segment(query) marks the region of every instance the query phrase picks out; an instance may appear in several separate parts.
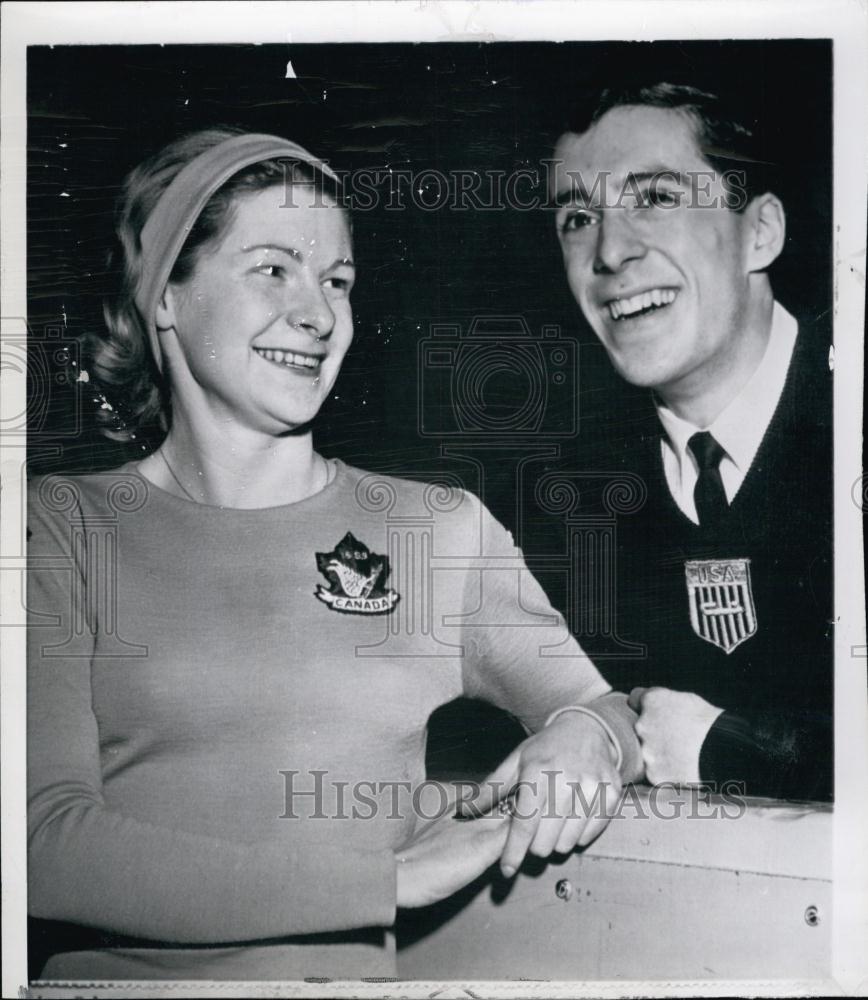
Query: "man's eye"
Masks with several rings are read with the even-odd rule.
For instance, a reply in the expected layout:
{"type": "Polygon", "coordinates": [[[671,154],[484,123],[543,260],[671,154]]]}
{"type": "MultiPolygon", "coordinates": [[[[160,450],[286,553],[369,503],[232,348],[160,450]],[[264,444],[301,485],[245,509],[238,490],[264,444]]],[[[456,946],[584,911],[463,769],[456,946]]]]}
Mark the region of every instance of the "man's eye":
{"type": "Polygon", "coordinates": [[[568,213],[563,219],[561,223],[561,232],[567,232],[575,231],[596,224],[596,218],[592,213],[586,210],[576,210],[568,213]]]}
{"type": "Polygon", "coordinates": [[[680,203],[680,193],[673,191],[652,186],[642,193],[640,203],[640,207],[649,207],[672,208],[677,207],[680,203]]]}

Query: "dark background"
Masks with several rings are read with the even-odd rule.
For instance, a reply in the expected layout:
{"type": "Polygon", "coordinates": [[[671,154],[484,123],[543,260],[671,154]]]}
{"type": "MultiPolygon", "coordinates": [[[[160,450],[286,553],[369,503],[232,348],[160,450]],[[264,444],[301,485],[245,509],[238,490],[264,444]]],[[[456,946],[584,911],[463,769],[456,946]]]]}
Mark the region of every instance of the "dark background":
{"type": "MultiPolygon", "coordinates": [[[[788,246],[773,275],[777,297],[800,318],[816,320],[829,311],[831,299],[831,43],[812,41],[639,43],[476,43],[219,46],[123,46],[30,48],[28,58],[28,221],[29,325],[37,348],[101,326],[101,298],[108,287],[103,262],[111,234],[113,201],[125,172],[177,135],[220,123],[279,134],[301,142],[338,169],[501,170],[539,169],[588,85],[608,76],[617,81],[638,71],[727,93],[747,107],[767,145],[767,158],[783,165],[781,196],[788,212],[788,246]],[[290,57],[298,79],[284,79],[290,57]]],[[[429,413],[433,437],[419,434],[417,348],[433,322],[467,325],[475,317],[522,317],[535,337],[545,325],[555,325],[582,346],[576,389],[582,419],[578,435],[555,437],[565,453],[585,438],[612,430],[628,432],[632,414],[647,396],[624,385],[607,367],[567,290],[551,218],[547,211],[422,211],[405,195],[406,209],[357,211],[354,220],[359,279],[354,294],[356,338],[335,395],[316,425],[316,442],[321,451],[373,470],[409,473],[437,465],[443,440],[435,434],[449,414],[429,413]]],[[[116,465],[135,454],[94,434],[92,394],[60,385],[53,352],[42,352],[33,368],[30,471],[82,471],[116,465]],[[36,444],[59,444],[61,449],[37,450],[36,444]]],[[[499,431],[480,440],[510,440],[510,420],[529,390],[521,371],[502,371],[485,377],[483,402],[499,431]]],[[[549,388],[541,432],[567,425],[573,392],[549,388]]],[[[445,411],[452,404],[448,370],[427,372],[429,394],[445,411]]]]}

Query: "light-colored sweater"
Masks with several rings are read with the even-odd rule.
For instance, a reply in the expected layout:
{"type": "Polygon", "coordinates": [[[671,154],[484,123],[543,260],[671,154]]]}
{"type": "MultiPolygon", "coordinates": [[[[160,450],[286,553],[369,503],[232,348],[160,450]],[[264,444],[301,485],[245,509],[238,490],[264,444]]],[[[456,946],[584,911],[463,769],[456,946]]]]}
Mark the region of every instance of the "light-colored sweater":
{"type": "Polygon", "coordinates": [[[186,978],[287,979],[324,975],[364,976],[393,974],[390,935],[396,904],[394,851],[412,834],[416,820],[410,791],[423,783],[426,721],[435,708],[461,695],[487,699],[515,714],[533,731],[559,706],[591,703],[621,746],[625,776],[635,776],[639,758],[628,710],[570,638],[505,531],[471,494],[368,474],[336,462],[336,477],[323,491],[297,504],[253,511],[196,505],[158,489],[128,465],[112,472],[79,477],[48,477],[33,483],[29,519],[28,777],[30,802],[29,898],[31,914],[155,942],[155,946],[70,953],[52,958],[43,978],[186,978]]]}

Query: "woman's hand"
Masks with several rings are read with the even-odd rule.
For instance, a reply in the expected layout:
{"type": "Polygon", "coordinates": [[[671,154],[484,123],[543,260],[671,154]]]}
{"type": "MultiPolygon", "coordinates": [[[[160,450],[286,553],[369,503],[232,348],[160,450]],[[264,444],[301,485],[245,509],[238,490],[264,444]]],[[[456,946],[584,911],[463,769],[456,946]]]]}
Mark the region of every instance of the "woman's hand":
{"type": "Polygon", "coordinates": [[[565,712],[543,729],[520,744],[483,783],[478,798],[463,800],[462,811],[466,814],[479,814],[498,803],[512,815],[512,822],[501,858],[501,869],[508,878],[517,871],[527,852],[546,858],[551,852],[568,853],[577,845],[586,846],[604,830],[620,799],[622,784],[615,763],[615,751],[604,728],[589,715],[578,712],[565,712]]]}
{"type": "Polygon", "coordinates": [[[510,824],[509,816],[497,812],[471,820],[456,819],[451,809],[416,834],[406,847],[396,852],[397,870],[397,906],[410,908],[425,906],[450,896],[481,874],[498,859],[506,841],[510,824]]]}

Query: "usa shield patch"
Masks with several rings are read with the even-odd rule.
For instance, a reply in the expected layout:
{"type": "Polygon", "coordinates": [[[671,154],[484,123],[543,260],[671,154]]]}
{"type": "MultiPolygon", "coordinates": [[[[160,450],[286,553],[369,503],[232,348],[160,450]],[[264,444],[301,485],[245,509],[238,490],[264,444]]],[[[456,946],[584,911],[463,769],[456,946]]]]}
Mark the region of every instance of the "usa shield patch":
{"type": "Polygon", "coordinates": [[[725,560],[686,560],[685,569],[691,623],[695,633],[702,639],[718,647],[728,654],[757,632],[757,622],[751,586],[749,559],[729,559],[725,560]]]}

